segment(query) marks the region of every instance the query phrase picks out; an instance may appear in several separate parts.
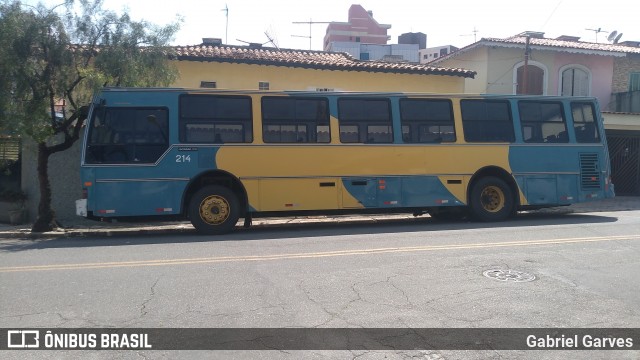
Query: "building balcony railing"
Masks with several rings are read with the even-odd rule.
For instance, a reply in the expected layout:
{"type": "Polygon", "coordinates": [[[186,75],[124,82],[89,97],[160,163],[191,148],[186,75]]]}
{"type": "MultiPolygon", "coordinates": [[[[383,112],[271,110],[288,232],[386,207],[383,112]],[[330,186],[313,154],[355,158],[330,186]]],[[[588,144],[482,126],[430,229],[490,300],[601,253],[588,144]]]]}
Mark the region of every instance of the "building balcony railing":
{"type": "Polygon", "coordinates": [[[609,104],[609,110],[613,112],[636,113],[640,114],[640,91],[632,91],[628,92],[614,93],[611,96],[611,100],[609,104]]]}

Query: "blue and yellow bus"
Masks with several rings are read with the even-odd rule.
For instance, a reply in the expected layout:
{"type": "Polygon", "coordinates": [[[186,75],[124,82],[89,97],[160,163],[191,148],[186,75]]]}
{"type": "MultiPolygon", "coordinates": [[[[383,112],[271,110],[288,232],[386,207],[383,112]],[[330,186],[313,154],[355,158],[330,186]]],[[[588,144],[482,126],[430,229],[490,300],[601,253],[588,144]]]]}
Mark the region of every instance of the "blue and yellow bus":
{"type": "Polygon", "coordinates": [[[506,95],[459,95],[390,93],[235,91],[196,89],[137,89],[107,88],[96,95],[88,118],[81,161],[83,199],[77,201],[77,214],[95,219],[158,216],[182,217],[190,220],[199,233],[219,234],[231,231],[242,217],[248,227],[253,217],[360,213],[427,213],[434,217],[470,216],[483,221],[502,221],[520,211],[613,197],[607,146],[598,103],[594,98],[506,95]]]}

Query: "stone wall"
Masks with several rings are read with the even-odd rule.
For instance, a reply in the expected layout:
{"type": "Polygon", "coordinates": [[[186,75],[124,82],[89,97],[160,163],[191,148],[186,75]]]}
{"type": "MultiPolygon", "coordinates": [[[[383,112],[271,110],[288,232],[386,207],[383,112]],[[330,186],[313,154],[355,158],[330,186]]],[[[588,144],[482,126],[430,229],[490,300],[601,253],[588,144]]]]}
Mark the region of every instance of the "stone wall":
{"type": "MultiPolygon", "coordinates": [[[[83,134],[81,134],[80,140],[76,141],[70,149],[52,155],[49,160],[49,175],[52,191],[52,206],[56,214],[57,219],[66,226],[83,219],[75,215],[75,200],[81,198],[82,194],[80,175],[80,162],[81,146],[83,134]]],[[[35,219],[40,196],[37,169],[37,145],[32,141],[27,139],[23,142],[22,163],[22,189],[28,194],[27,209],[27,221],[32,224],[35,219]]]]}
{"type": "Polygon", "coordinates": [[[615,58],[614,63],[614,69],[612,87],[612,92],[615,93],[625,92],[629,91],[629,83],[630,73],[635,72],[640,72],[640,55],[628,54],[626,57],[619,58],[615,58]]]}

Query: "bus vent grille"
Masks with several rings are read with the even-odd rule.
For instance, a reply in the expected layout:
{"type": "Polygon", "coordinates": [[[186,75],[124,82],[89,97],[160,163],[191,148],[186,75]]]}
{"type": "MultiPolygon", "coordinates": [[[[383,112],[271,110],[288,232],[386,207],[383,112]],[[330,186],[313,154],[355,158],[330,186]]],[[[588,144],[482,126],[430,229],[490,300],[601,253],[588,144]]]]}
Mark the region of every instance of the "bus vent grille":
{"type": "Polygon", "coordinates": [[[601,189],[600,177],[600,173],[598,167],[598,155],[594,153],[588,153],[586,154],[580,154],[580,164],[581,184],[581,188],[584,190],[601,189]]]}

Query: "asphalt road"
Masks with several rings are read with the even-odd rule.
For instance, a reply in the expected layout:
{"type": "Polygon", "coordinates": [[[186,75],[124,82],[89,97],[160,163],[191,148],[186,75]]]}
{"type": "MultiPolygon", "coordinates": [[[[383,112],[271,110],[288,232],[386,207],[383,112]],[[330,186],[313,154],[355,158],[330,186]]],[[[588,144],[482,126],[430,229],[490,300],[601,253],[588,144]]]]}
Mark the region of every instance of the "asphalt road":
{"type": "MultiPolygon", "coordinates": [[[[204,237],[193,234],[175,236],[47,239],[0,239],[0,328],[156,327],[167,328],[274,328],[291,327],[314,328],[611,328],[640,327],[640,210],[579,215],[526,214],[506,223],[439,222],[429,218],[419,221],[361,225],[282,226],[278,228],[244,229],[223,237],[204,237]],[[502,281],[482,275],[486,272],[499,275],[535,276],[535,280],[523,282],[502,281]]],[[[205,355],[211,358],[337,358],[379,359],[386,358],[462,359],[513,358],[552,359],[640,358],[639,351],[458,351],[454,350],[350,351],[223,351],[215,352],[131,351],[5,352],[2,358],[57,358],[61,356],[76,358],[199,358],[205,355]]]]}

